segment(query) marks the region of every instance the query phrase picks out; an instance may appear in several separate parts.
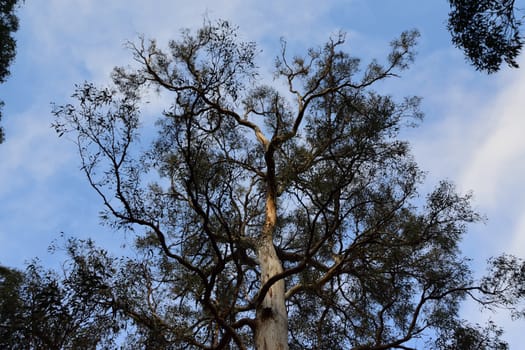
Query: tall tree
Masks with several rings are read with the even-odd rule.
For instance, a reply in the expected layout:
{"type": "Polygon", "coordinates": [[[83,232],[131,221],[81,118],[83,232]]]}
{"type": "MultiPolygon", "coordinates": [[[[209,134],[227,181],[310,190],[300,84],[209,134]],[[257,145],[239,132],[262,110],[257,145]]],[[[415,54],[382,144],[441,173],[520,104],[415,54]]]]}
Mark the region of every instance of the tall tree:
{"type": "Polygon", "coordinates": [[[422,174],[409,153],[408,144],[397,139],[399,130],[420,120],[419,98],[411,97],[398,102],[373,90],[375,85],[409,67],[418,33],[408,31],[395,40],[384,66],[374,61],[361,71],[360,61],[343,51],[344,34],[336,35],[322,47],[310,49],[306,55],[289,57],[285,41],[275,66],[276,86],[262,85],[255,62],[256,44],[238,40],[236,29],[225,21],[206,25],[195,33],[183,30],[180,41],[171,41],[165,51],[153,41],[130,44],[138,68],[115,68],[112,87],[98,88],[89,83],[77,86],[74,103],[55,107],[57,133],[74,135],[86,177],[107,208],[101,216],[116,228],[132,230],[137,234],[136,246],[145,255],[145,262],[119,270],[128,278],[117,278],[118,283],[106,276],[104,285],[121,292],[112,294],[113,307],[137,326],[139,338],[159,342],[163,348],[237,349],[372,349],[407,348],[411,339],[428,337],[446,331],[457,320],[459,303],[470,294],[487,305],[500,301],[502,284],[475,284],[465,258],[459,253],[458,244],[468,224],[480,218],[469,206],[469,196],[459,196],[452,185],[443,181],[428,197],[423,208],[414,204],[422,174]],[[141,106],[152,89],[171,101],[157,123],[158,136],[149,148],[141,142],[141,106]]]}
{"type": "MultiPolygon", "coordinates": [[[[0,0],[0,84],[5,82],[10,73],[9,67],[14,59],[16,52],[16,41],[12,36],[18,29],[18,19],[15,12],[19,0],[0,0]]],[[[2,143],[4,139],[4,132],[2,128],[0,128],[0,143],[2,143]]],[[[2,118],[1,109],[4,104],[4,102],[0,100],[0,119],[2,118]]]]}
{"type": "Polygon", "coordinates": [[[477,70],[493,73],[500,69],[503,61],[512,67],[518,67],[516,60],[523,46],[523,38],[520,33],[521,19],[516,16],[515,0],[449,0],[451,11],[449,15],[448,28],[452,36],[452,43],[464,50],[466,56],[477,70]]]}

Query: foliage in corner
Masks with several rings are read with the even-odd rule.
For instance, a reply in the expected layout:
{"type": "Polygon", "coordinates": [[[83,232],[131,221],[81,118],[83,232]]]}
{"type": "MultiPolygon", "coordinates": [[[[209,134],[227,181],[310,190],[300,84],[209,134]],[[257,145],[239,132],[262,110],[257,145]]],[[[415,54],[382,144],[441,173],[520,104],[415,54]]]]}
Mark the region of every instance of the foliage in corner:
{"type": "MultiPolygon", "coordinates": [[[[20,0],[0,0],[0,84],[5,82],[10,73],[9,67],[14,59],[16,52],[16,41],[12,36],[18,29],[19,22],[15,12],[17,5],[20,0]]],[[[2,143],[4,139],[4,132],[2,128],[0,128],[0,143],[2,143]]],[[[0,100],[0,119],[2,115],[1,112],[4,102],[0,100]]]]}
{"type": "Polygon", "coordinates": [[[520,32],[521,19],[516,17],[515,0],[449,0],[451,10],[449,14],[448,28],[452,36],[452,42],[458,47],[463,49],[467,58],[477,70],[493,73],[499,70],[503,62],[507,63],[510,67],[519,67],[516,59],[521,51],[523,44],[523,38],[520,32]]]}

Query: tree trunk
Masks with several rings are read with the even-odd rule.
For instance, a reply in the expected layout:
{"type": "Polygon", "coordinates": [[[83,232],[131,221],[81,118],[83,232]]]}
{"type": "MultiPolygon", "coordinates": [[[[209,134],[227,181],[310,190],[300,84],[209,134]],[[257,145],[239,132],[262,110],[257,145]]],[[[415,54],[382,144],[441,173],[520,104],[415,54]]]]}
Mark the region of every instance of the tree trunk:
{"type": "MultiPolygon", "coordinates": [[[[285,304],[285,284],[283,278],[273,284],[269,289],[262,302],[258,307],[256,311],[256,321],[255,344],[257,350],[284,350],[288,349],[288,325],[287,312],[285,304]]],[[[259,261],[261,268],[261,282],[263,286],[272,276],[277,275],[283,271],[282,265],[277,255],[272,241],[263,241],[260,246],[258,251],[259,261]]]]}
{"type": "MultiPolygon", "coordinates": [[[[288,350],[288,319],[285,301],[285,283],[282,278],[270,286],[256,312],[256,317],[255,346],[257,350],[288,350]]],[[[267,181],[266,218],[258,248],[257,254],[261,270],[261,288],[272,277],[283,272],[282,264],[276,252],[273,242],[273,237],[277,220],[277,204],[276,206],[277,195],[275,179],[275,165],[272,152],[267,152],[266,156],[267,170],[267,181]]]]}

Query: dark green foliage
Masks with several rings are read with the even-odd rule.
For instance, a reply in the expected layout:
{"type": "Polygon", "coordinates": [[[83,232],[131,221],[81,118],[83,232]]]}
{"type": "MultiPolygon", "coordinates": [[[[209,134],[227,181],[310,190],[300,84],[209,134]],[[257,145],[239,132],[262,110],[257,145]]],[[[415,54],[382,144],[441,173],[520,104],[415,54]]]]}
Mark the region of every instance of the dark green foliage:
{"type": "Polygon", "coordinates": [[[503,61],[512,67],[518,67],[516,60],[523,46],[523,39],[520,33],[521,20],[515,16],[514,0],[449,0],[451,9],[449,16],[448,28],[452,36],[453,43],[464,50],[466,56],[472,63],[476,69],[492,73],[499,70],[503,61]]]}
{"type": "MultiPolygon", "coordinates": [[[[14,59],[16,52],[16,42],[12,35],[18,30],[18,19],[15,13],[16,7],[20,0],[0,0],[0,84],[3,83],[10,74],[9,67],[14,59]]],[[[0,128],[0,144],[4,139],[4,133],[2,128],[0,128]]],[[[0,119],[1,117],[1,108],[4,103],[0,100],[0,119]]]]}
{"type": "Polygon", "coordinates": [[[500,338],[504,332],[492,322],[489,322],[487,326],[483,327],[478,325],[472,326],[465,321],[461,322],[453,322],[446,328],[442,329],[441,333],[437,340],[433,343],[428,345],[430,350],[509,350],[508,345],[500,338]]]}
{"type": "Polygon", "coordinates": [[[0,267],[0,345],[4,348],[15,348],[17,337],[21,328],[23,327],[23,321],[18,316],[19,309],[22,307],[22,300],[20,300],[20,293],[24,277],[22,273],[18,271],[1,266],[0,267]]]}
{"type": "Polygon", "coordinates": [[[5,349],[93,349],[100,343],[107,344],[110,349],[113,343],[109,335],[113,334],[118,327],[117,321],[105,306],[98,290],[91,287],[86,288],[85,284],[93,281],[91,276],[85,276],[81,279],[73,280],[77,277],[74,270],[67,271],[71,274],[68,279],[63,279],[52,272],[43,270],[39,265],[31,264],[25,272],[2,268],[2,279],[0,285],[0,348],[5,349]]]}
{"type": "Polygon", "coordinates": [[[19,0],[0,0],[0,44],[1,42],[0,52],[3,52],[0,56],[0,83],[3,83],[9,75],[9,67],[15,57],[16,49],[16,41],[11,35],[18,30],[18,19],[15,14],[16,6],[19,0]]]}

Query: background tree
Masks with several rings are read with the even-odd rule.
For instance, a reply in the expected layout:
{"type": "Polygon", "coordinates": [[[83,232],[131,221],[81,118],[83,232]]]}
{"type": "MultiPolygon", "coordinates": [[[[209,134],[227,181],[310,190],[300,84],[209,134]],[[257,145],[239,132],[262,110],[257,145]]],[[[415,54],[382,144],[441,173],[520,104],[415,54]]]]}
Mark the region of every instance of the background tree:
{"type": "MultiPolygon", "coordinates": [[[[25,272],[1,267],[0,274],[0,345],[3,349],[94,349],[99,344],[104,344],[108,348],[115,348],[114,335],[120,333],[119,320],[104,301],[102,291],[95,288],[97,279],[93,272],[100,272],[102,267],[87,267],[85,258],[74,260],[74,255],[71,255],[74,268],[68,269],[69,278],[60,278],[55,272],[45,270],[35,262],[29,266],[25,272]],[[80,270],[83,274],[81,279],[78,274],[80,270]]],[[[69,247],[75,250],[73,242],[69,247]]],[[[111,266],[105,263],[104,268],[111,266]]]]}
{"type": "Polygon", "coordinates": [[[523,46],[523,39],[520,33],[521,17],[516,17],[515,0],[449,0],[451,11],[449,15],[448,28],[452,36],[452,42],[458,47],[463,49],[466,56],[476,69],[492,73],[500,70],[503,61],[512,67],[518,67],[516,60],[523,46]]]}
{"type": "Polygon", "coordinates": [[[310,49],[306,55],[289,57],[285,41],[276,63],[274,87],[262,84],[257,72],[255,43],[239,41],[236,30],[226,22],[207,24],[195,33],[183,31],[180,41],[171,41],[166,52],[153,41],[129,45],[139,68],[115,68],[112,88],[98,88],[89,83],[78,86],[73,96],[77,103],[54,107],[57,133],[71,135],[77,144],[83,170],[91,186],[100,195],[107,210],[101,216],[116,228],[137,233],[136,247],[144,254],[146,263],[129,266],[118,280],[132,282],[116,284],[106,275],[107,290],[125,291],[126,298],[111,297],[118,312],[134,322],[139,339],[147,339],[166,348],[349,349],[408,348],[408,341],[446,331],[457,319],[460,302],[469,295],[486,305],[506,304],[501,296],[507,284],[475,283],[458,245],[467,225],[480,219],[470,207],[469,196],[458,195],[451,184],[442,182],[427,198],[424,206],[415,206],[422,174],[412,159],[407,143],[398,139],[399,129],[420,120],[419,98],[411,97],[398,102],[373,90],[385,78],[396,76],[411,63],[417,32],[405,32],[393,44],[385,65],[373,61],[362,71],[359,60],[344,52],[344,34],[336,35],[322,47],[310,49]],[[158,135],[150,148],[141,142],[141,106],[152,88],[171,102],[157,123],[158,135]]]}
{"type": "Polygon", "coordinates": [[[0,344],[6,348],[14,348],[16,341],[15,341],[18,331],[21,327],[20,320],[17,314],[21,306],[21,301],[19,297],[21,287],[23,280],[23,274],[18,271],[1,266],[0,269],[0,344]]]}
{"type": "MultiPolygon", "coordinates": [[[[0,0],[0,84],[5,82],[6,78],[10,75],[9,67],[14,59],[16,52],[16,41],[12,36],[18,29],[18,19],[15,13],[16,8],[19,3],[19,0],[0,0]]],[[[4,132],[2,128],[0,128],[0,143],[2,143],[4,139],[4,132]]],[[[1,110],[4,102],[0,100],[0,120],[2,115],[1,110]]]]}

